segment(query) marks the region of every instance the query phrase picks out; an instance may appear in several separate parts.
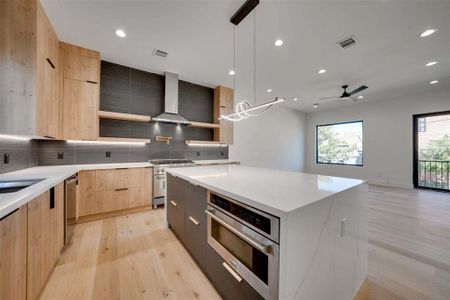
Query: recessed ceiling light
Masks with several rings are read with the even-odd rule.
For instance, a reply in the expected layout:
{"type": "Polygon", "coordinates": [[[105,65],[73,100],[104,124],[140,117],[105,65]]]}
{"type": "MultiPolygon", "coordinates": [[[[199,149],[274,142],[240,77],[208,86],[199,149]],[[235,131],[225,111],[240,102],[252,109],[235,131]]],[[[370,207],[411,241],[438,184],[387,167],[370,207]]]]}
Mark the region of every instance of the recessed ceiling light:
{"type": "Polygon", "coordinates": [[[437,61],[431,61],[433,62],[429,62],[426,64],[427,68],[428,66],[432,66],[438,63],[437,61]]]}
{"type": "Polygon", "coordinates": [[[298,101],[298,98],[293,98],[293,101],[298,101]]]}
{"type": "Polygon", "coordinates": [[[268,89],[266,90],[268,93],[272,92],[272,89],[268,89]]]}
{"type": "Polygon", "coordinates": [[[437,29],[430,29],[426,30],[420,34],[420,37],[425,37],[431,35],[437,31],[437,29]]]}
{"type": "Polygon", "coordinates": [[[358,96],[358,99],[363,99],[364,97],[365,96],[362,95],[358,96]]]}
{"type": "Polygon", "coordinates": [[[275,47],[276,46],[282,46],[284,42],[282,41],[284,40],[278,39],[274,42],[275,47]]]}
{"type": "Polygon", "coordinates": [[[434,84],[438,83],[440,81],[436,80],[431,81],[429,83],[433,85],[434,84]]]}
{"type": "Polygon", "coordinates": [[[317,72],[320,74],[326,73],[328,71],[325,69],[321,69],[317,72]]]}
{"type": "Polygon", "coordinates": [[[235,75],[235,71],[234,70],[230,70],[229,73],[229,75],[233,75],[231,76],[235,75]]]}
{"type": "Polygon", "coordinates": [[[126,37],[126,33],[122,30],[121,29],[117,29],[115,32],[116,35],[122,38],[126,37]]]}
{"type": "Polygon", "coordinates": [[[318,108],[319,104],[317,103],[313,104],[314,109],[315,108],[318,108]]]}

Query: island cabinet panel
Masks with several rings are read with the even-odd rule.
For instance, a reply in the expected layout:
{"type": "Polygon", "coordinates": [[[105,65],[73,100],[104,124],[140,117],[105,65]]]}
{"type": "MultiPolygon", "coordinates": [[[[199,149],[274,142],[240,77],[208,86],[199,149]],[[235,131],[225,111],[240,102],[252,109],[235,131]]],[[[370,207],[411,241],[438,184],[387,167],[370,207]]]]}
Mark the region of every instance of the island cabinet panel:
{"type": "Polygon", "coordinates": [[[64,239],[64,184],[61,183],[28,203],[28,235],[27,274],[27,299],[37,299],[45,285],[59,257],[63,247],[64,239]]]}
{"type": "Polygon", "coordinates": [[[104,170],[82,171],[79,175],[79,189],[80,193],[79,202],[79,213],[81,217],[86,216],[151,205],[152,191],[152,168],[126,168],[124,169],[112,169],[104,170]]]}
{"type": "Polygon", "coordinates": [[[207,202],[207,190],[201,187],[189,184],[185,194],[185,244],[187,249],[200,266],[203,268],[205,267],[205,260],[207,241],[207,218],[205,213],[207,202]]]}
{"type": "Polygon", "coordinates": [[[174,176],[167,174],[167,218],[169,226],[178,238],[184,245],[185,241],[185,199],[186,195],[185,192],[188,185],[186,181],[174,176]]]}
{"type": "Polygon", "coordinates": [[[219,256],[211,246],[207,246],[206,251],[206,264],[207,268],[206,270],[208,277],[212,282],[214,286],[224,299],[235,300],[239,299],[246,300],[263,300],[264,298],[257,292],[244,280],[239,281],[225,268],[224,264],[225,262],[220,255],[219,256]]]}
{"type": "Polygon", "coordinates": [[[12,213],[4,217],[0,221],[0,299],[13,299],[22,300],[26,299],[26,264],[27,242],[27,204],[12,213]]]}

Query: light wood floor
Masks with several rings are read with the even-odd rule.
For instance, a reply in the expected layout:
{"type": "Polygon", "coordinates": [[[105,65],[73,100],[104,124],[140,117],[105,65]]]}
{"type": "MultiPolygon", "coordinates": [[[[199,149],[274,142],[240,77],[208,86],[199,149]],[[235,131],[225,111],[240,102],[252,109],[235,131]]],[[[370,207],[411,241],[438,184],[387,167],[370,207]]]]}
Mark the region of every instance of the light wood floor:
{"type": "MultiPolygon", "coordinates": [[[[218,294],[181,245],[171,232],[163,227],[163,209],[117,217],[78,225],[71,243],[62,256],[43,293],[41,299],[220,299],[218,294]]],[[[422,191],[371,186],[369,205],[369,274],[367,283],[358,300],[421,299],[450,299],[450,194],[422,191]]]]}

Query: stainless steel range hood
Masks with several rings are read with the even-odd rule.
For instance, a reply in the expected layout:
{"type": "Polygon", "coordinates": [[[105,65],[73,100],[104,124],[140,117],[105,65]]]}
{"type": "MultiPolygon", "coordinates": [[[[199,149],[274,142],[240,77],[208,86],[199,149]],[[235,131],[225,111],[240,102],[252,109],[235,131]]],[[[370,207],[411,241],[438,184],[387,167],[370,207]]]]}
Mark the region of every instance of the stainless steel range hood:
{"type": "Polygon", "coordinates": [[[178,74],[166,72],[165,75],[165,91],[164,112],[151,120],[153,121],[171,124],[178,124],[186,126],[192,124],[186,119],[178,114],[178,74]]]}

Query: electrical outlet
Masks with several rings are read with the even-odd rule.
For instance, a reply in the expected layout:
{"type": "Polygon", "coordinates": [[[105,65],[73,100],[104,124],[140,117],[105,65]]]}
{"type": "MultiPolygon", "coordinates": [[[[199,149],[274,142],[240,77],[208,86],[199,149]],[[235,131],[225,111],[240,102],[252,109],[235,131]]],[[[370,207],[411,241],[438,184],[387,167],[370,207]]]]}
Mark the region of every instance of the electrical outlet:
{"type": "Polygon", "coordinates": [[[197,151],[196,154],[196,156],[200,156],[200,152],[197,151]]]}
{"type": "Polygon", "coordinates": [[[105,154],[106,157],[109,158],[111,157],[111,150],[107,150],[105,154]]]}
{"type": "Polygon", "coordinates": [[[222,150],[221,155],[222,156],[224,156],[224,152],[222,150]]]}
{"type": "Polygon", "coordinates": [[[57,159],[64,159],[64,152],[58,152],[57,157],[57,159]]]}
{"type": "Polygon", "coordinates": [[[9,155],[10,154],[6,153],[4,155],[4,164],[9,164],[9,155]]]}

